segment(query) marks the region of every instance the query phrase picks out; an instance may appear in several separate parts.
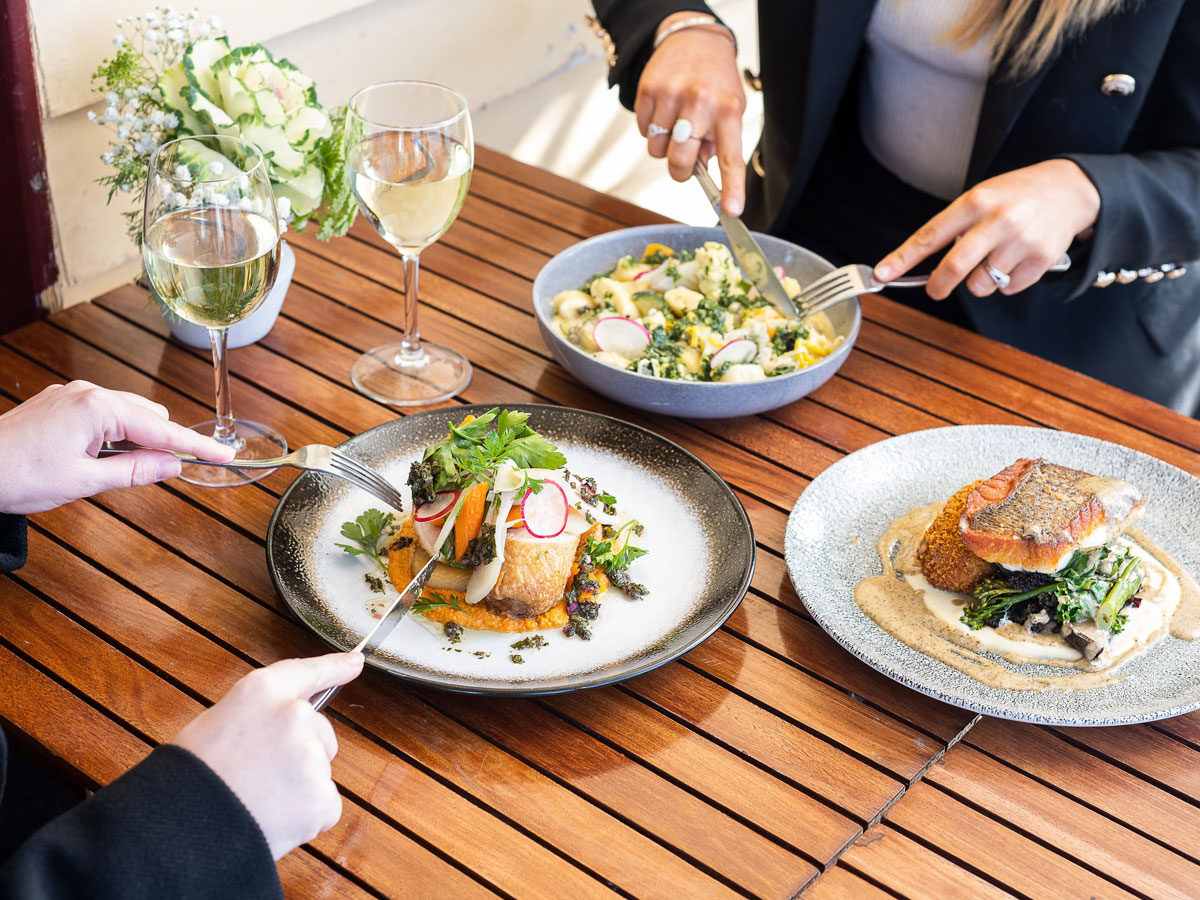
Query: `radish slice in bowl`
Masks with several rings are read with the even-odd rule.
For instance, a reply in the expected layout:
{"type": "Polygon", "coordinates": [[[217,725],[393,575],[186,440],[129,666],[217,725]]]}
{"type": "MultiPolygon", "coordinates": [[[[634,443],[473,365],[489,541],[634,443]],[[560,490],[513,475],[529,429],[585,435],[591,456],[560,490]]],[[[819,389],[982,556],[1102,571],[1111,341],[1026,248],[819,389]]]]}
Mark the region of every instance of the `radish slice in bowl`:
{"type": "Polygon", "coordinates": [[[439,491],[433,500],[423,504],[414,510],[413,517],[415,522],[428,522],[440,518],[452,509],[460,495],[460,491],[456,490],[439,491]]]}
{"type": "Polygon", "coordinates": [[[610,315],[597,321],[593,331],[593,339],[601,351],[613,352],[628,359],[634,359],[642,355],[651,342],[650,334],[640,323],[627,318],[610,315]]]}
{"type": "Polygon", "coordinates": [[[555,538],[565,530],[567,523],[569,508],[565,492],[559,485],[551,481],[546,481],[539,492],[535,494],[532,489],[526,492],[521,503],[521,513],[525,528],[534,538],[555,538]]]}
{"type": "Polygon", "coordinates": [[[714,371],[727,363],[741,364],[753,361],[757,355],[759,350],[758,345],[753,341],[742,337],[728,342],[714,353],[710,360],[710,366],[714,371]]]}

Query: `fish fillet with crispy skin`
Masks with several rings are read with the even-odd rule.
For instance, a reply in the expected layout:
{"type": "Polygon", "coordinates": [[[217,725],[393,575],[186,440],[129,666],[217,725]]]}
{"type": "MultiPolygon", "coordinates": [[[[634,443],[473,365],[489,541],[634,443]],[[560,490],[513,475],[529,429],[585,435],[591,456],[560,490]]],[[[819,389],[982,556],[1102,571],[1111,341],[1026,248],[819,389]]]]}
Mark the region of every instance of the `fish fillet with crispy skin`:
{"type": "Polygon", "coordinates": [[[1038,459],[1022,458],[979,485],[968,495],[960,522],[962,537],[966,547],[980,558],[1013,569],[1054,573],[1067,563],[1076,550],[1099,546],[1109,542],[1145,513],[1145,500],[1138,489],[1123,480],[1101,477],[1038,459]]]}
{"type": "Polygon", "coordinates": [[[917,558],[924,576],[935,587],[945,590],[971,593],[977,583],[994,571],[994,566],[975,555],[964,544],[959,524],[968,496],[981,481],[963,487],[949,499],[927,528],[917,552],[917,558]]]}

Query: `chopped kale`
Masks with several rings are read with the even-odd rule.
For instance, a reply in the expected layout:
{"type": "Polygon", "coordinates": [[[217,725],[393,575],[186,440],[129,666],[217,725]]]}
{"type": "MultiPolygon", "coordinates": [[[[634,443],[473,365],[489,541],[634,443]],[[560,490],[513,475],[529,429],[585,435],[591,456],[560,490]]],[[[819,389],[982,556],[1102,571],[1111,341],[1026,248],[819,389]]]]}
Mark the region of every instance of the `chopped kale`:
{"type": "Polygon", "coordinates": [[[540,634],[536,634],[526,637],[511,644],[510,647],[514,650],[536,650],[548,645],[549,642],[540,634]]]}
{"type": "Polygon", "coordinates": [[[443,628],[444,634],[451,644],[456,644],[460,642],[462,638],[464,630],[460,624],[451,621],[444,623],[443,628]]]}
{"type": "Polygon", "coordinates": [[[772,346],[777,356],[794,350],[797,342],[808,338],[810,333],[807,327],[801,323],[779,325],[772,340],[772,346]]]}
{"type": "Polygon", "coordinates": [[[514,653],[515,654],[510,654],[510,661],[515,664],[524,664],[524,660],[522,656],[514,653]]]}
{"type": "Polygon", "coordinates": [[[462,565],[476,567],[487,564],[496,558],[496,530],[493,524],[485,524],[481,526],[479,535],[468,543],[463,556],[459,561],[462,565]]]}
{"type": "Polygon", "coordinates": [[[386,592],[384,581],[380,576],[372,573],[364,573],[364,580],[372,592],[382,594],[386,592]]]}
{"type": "Polygon", "coordinates": [[[645,254],[641,262],[656,266],[660,265],[668,259],[671,255],[661,250],[657,250],[651,253],[645,254]]]}
{"type": "Polygon", "coordinates": [[[723,334],[727,328],[729,320],[729,313],[719,302],[703,296],[691,314],[696,320],[723,334]]]}
{"type": "Polygon", "coordinates": [[[433,464],[429,461],[424,460],[412,463],[407,483],[411,489],[413,506],[417,507],[433,501],[436,496],[436,475],[433,464]]]}
{"type": "Polygon", "coordinates": [[[694,260],[695,256],[695,252],[692,250],[681,250],[676,255],[677,259],[682,262],[688,262],[694,260]]]}

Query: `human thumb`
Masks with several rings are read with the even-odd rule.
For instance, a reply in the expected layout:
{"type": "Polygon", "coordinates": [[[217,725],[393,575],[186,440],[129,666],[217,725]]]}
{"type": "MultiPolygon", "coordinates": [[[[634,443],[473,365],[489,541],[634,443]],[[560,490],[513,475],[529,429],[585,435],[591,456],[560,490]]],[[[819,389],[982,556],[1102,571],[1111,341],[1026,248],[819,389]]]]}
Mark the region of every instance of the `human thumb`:
{"type": "Polygon", "coordinates": [[[92,488],[93,493],[111,489],[143,486],[178,476],[181,471],[181,460],[169,452],[145,449],[139,449],[131,452],[119,454],[96,462],[92,468],[97,482],[92,488]]]}

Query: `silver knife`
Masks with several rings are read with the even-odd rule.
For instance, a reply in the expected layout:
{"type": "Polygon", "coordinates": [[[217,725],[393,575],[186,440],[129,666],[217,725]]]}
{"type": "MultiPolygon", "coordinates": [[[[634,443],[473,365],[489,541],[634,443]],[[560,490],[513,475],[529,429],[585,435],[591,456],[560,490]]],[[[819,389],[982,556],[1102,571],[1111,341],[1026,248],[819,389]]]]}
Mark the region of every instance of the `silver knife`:
{"type": "MultiPolygon", "coordinates": [[[[432,557],[391,604],[381,617],[379,621],[351,652],[362,652],[365,659],[369,658],[382,644],[411,608],[416,598],[427,584],[438,563],[437,557],[432,557]]],[[[311,702],[315,710],[320,711],[337,693],[343,685],[336,685],[312,697],[311,702]]]]}
{"type": "Polygon", "coordinates": [[[762,250],[750,232],[740,219],[729,215],[724,211],[721,201],[720,191],[712,179],[703,163],[697,158],[694,173],[718,216],[721,225],[730,241],[732,252],[748,278],[758,289],[760,293],[775,305],[782,314],[798,319],[799,313],[795,304],[788,296],[780,280],[768,262],[762,250]]]}

